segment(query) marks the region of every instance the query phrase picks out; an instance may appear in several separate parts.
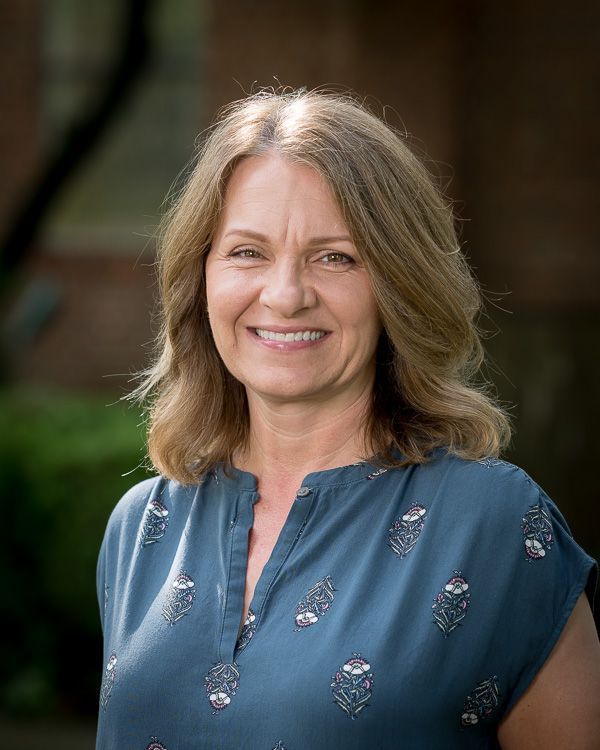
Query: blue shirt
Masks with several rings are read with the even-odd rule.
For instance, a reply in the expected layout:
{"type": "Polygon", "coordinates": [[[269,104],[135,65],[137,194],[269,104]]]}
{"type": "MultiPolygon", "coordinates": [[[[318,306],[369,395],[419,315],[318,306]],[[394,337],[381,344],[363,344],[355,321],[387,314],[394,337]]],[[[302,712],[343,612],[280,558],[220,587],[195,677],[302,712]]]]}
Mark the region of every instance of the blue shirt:
{"type": "Polygon", "coordinates": [[[574,541],[557,507],[521,469],[499,460],[467,461],[439,452],[428,464],[384,471],[364,463],[309,474],[300,487],[272,553],[260,577],[241,632],[248,539],[258,495],[254,476],[234,469],[228,477],[220,466],[191,488],[156,477],[138,484],[121,499],[109,521],[98,561],[98,593],[105,642],[97,744],[98,750],[203,750],[434,749],[494,747],[497,724],[523,694],[554,646],[582,590],[592,599],[595,582],[595,563],[574,541]]]}

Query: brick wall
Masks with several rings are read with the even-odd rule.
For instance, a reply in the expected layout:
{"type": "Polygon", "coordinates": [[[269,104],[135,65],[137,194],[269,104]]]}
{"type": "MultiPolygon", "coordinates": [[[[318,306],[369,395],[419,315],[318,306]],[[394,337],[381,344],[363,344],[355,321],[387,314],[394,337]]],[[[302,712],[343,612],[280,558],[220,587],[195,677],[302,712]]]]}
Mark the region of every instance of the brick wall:
{"type": "Polygon", "coordinates": [[[511,290],[512,306],[548,309],[596,309],[600,301],[600,193],[598,179],[600,164],[600,101],[597,94],[600,80],[600,56],[598,52],[600,6],[586,2],[572,6],[552,2],[550,7],[531,2],[481,3],[473,21],[473,31],[466,41],[465,75],[468,80],[462,166],[470,224],[466,232],[471,241],[473,255],[484,280],[493,290],[511,290]]]}

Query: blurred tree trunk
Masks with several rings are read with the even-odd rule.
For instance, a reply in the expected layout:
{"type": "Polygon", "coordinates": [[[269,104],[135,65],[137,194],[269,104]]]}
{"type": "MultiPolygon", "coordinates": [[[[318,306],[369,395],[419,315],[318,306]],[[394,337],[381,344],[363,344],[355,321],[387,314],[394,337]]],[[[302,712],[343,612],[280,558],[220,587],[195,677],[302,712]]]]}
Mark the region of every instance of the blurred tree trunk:
{"type": "Polygon", "coordinates": [[[11,221],[0,250],[0,289],[4,288],[11,275],[33,251],[35,239],[52,205],[66,184],[92,154],[139,83],[151,57],[150,19],[152,6],[155,0],[128,0],[123,6],[123,16],[119,43],[117,44],[114,62],[108,75],[105,87],[99,96],[95,107],[79,116],[66,130],[65,136],[53,155],[49,157],[32,183],[28,194],[11,221]]]}

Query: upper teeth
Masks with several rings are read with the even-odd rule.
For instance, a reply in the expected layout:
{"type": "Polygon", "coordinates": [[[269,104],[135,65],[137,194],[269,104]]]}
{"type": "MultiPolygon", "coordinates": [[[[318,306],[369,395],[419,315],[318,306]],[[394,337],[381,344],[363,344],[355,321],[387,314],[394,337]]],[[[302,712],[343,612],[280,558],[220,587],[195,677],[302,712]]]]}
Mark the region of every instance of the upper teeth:
{"type": "Polygon", "coordinates": [[[316,340],[325,335],[325,331],[302,331],[286,333],[280,333],[258,328],[257,327],[256,332],[258,336],[264,339],[278,341],[285,341],[316,340]]]}

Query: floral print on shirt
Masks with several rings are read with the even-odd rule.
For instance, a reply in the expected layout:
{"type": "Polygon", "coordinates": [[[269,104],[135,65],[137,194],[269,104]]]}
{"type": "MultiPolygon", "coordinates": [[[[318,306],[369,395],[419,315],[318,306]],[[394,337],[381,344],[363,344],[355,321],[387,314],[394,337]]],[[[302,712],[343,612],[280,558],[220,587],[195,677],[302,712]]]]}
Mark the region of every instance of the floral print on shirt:
{"type": "Polygon", "coordinates": [[[146,513],[142,529],[140,535],[140,546],[145,547],[157,542],[163,537],[168,526],[169,520],[169,511],[159,500],[155,499],[149,502],[146,508],[146,513]]]}
{"type": "Polygon", "coordinates": [[[487,457],[476,462],[488,469],[498,466],[507,465],[506,462],[496,457],[487,457]]]}
{"type": "Polygon", "coordinates": [[[116,679],[117,673],[116,667],[117,663],[117,655],[113,652],[109,658],[105,670],[100,691],[100,705],[105,711],[112,692],[113,686],[116,679]]]}
{"type": "Polygon", "coordinates": [[[552,525],[548,514],[544,508],[539,505],[531,507],[522,519],[522,529],[524,536],[524,542],[526,555],[529,562],[543,558],[552,547],[553,541],[552,525]]]}
{"type": "Polygon", "coordinates": [[[170,589],[167,594],[165,602],[162,609],[162,613],[167,622],[172,626],[189,612],[192,607],[195,596],[195,584],[191,577],[184,571],[180,571],[172,583],[170,589]]]}
{"type": "Polygon", "coordinates": [[[246,647],[251,640],[256,629],[256,616],[250,607],[245,620],[236,645],[236,650],[239,654],[246,647]]]}
{"type": "Polygon", "coordinates": [[[296,631],[304,629],[318,622],[319,618],[328,612],[331,604],[334,599],[334,588],[331,576],[327,575],[313,586],[299,603],[296,608],[295,617],[296,631]]]}
{"type": "Polygon", "coordinates": [[[498,708],[500,703],[500,693],[498,685],[498,678],[494,675],[478,683],[474,690],[466,698],[461,717],[461,726],[466,727],[475,725],[482,719],[486,719],[491,718],[498,708]]]}
{"type": "Polygon", "coordinates": [[[388,471],[388,469],[382,468],[380,468],[369,474],[366,478],[368,480],[372,480],[382,475],[388,471]]]}
{"type": "Polygon", "coordinates": [[[437,595],[432,606],[434,620],[446,638],[458,626],[465,617],[469,604],[470,594],[468,591],[469,585],[462,575],[460,571],[454,571],[454,575],[437,595]]]}
{"type": "Polygon", "coordinates": [[[213,714],[217,714],[228,706],[231,702],[232,695],[234,696],[239,685],[239,672],[235,664],[227,664],[221,662],[210,669],[205,678],[205,686],[209,701],[213,709],[213,714]]]}
{"type": "Polygon", "coordinates": [[[404,558],[414,547],[424,527],[425,518],[427,511],[425,507],[419,504],[413,504],[401,518],[397,519],[389,530],[389,546],[400,558],[404,558]]]}
{"type": "Polygon", "coordinates": [[[330,685],[335,703],[342,709],[349,718],[354,719],[369,705],[369,701],[372,696],[373,677],[370,664],[358,653],[354,652],[351,658],[336,672],[330,685]]]}

